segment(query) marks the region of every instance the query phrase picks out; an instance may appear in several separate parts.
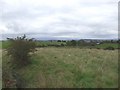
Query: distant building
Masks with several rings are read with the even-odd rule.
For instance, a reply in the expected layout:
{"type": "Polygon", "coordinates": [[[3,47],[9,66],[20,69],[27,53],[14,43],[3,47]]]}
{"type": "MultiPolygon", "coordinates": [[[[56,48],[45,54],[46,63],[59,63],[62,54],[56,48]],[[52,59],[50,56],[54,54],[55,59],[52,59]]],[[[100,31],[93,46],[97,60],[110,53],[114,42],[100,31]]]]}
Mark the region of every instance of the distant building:
{"type": "Polygon", "coordinates": [[[98,45],[101,43],[98,43],[100,42],[96,43],[98,45]]]}

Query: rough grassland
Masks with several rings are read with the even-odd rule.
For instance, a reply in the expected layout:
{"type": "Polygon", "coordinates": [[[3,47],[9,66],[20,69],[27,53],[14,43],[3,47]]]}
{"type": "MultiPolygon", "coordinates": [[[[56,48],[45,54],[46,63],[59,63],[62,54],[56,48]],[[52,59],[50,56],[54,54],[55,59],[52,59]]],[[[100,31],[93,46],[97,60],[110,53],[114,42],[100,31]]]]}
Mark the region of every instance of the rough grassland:
{"type": "MultiPolygon", "coordinates": [[[[17,70],[20,75],[23,76],[26,83],[26,87],[33,88],[62,88],[66,87],[75,88],[77,87],[82,88],[104,88],[108,87],[111,88],[118,87],[118,51],[116,50],[105,50],[89,49],[69,48],[56,48],[52,47],[54,48],[40,48],[36,49],[39,51],[35,52],[35,53],[32,58],[32,64],[29,65],[21,69],[17,70]]],[[[3,62],[5,59],[4,57],[3,62]]]]}
{"type": "Polygon", "coordinates": [[[2,50],[0,48],[0,90],[2,87],[2,50]]]}

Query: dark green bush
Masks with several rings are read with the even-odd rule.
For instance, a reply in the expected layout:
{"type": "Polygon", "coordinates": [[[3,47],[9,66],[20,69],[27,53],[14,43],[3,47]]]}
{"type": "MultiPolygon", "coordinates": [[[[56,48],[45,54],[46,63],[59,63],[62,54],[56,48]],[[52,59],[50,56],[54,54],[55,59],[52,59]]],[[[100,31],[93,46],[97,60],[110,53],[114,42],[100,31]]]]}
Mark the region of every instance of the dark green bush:
{"type": "Polygon", "coordinates": [[[97,49],[100,49],[98,46],[97,49]]]}
{"type": "Polygon", "coordinates": [[[104,49],[106,50],[114,50],[116,48],[109,46],[104,49]]]}
{"type": "Polygon", "coordinates": [[[7,38],[8,40],[9,42],[10,40],[10,44],[9,48],[7,48],[8,55],[10,55],[12,60],[12,64],[14,64],[16,66],[24,66],[28,64],[29,62],[30,64],[30,55],[31,57],[30,52],[34,52],[35,50],[35,46],[36,48],[35,41],[34,43],[33,39],[27,39],[25,35],[22,37],[18,37],[14,39],[7,38]]]}

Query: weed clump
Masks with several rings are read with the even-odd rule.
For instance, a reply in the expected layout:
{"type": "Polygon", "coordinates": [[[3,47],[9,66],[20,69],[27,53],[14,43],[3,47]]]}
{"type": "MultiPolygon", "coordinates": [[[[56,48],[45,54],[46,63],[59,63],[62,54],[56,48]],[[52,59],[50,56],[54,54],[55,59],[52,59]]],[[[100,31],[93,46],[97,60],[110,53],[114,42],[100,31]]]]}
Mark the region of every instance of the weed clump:
{"type": "Polygon", "coordinates": [[[27,39],[25,35],[24,36],[15,38],[16,39],[7,38],[10,42],[10,44],[8,48],[7,47],[7,51],[8,55],[10,55],[12,60],[12,64],[18,67],[19,66],[24,66],[28,64],[29,62],[30,64],[30,60],[31,54],[30,53],[35,51],[35,46],[36,48],[35,41],[34,43],[33,39],[27,39]]]}

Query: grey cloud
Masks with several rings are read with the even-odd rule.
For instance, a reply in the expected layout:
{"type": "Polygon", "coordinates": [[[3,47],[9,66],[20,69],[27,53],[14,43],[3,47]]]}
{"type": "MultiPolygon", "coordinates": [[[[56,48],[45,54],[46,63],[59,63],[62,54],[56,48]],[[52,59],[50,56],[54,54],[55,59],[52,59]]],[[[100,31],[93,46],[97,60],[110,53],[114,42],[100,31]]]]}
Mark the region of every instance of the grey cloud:
{"type": "MultiPolygon", "coordinates": [[[[0,18],[5,25],[5,27],[9,30],[11,30],[18,34],[16,35],[20,35],[24,33],[30,36],[33,36],[37,38],[55,38],[53,39],[57,38],[57,39],[61,36],[75,36],[79,38],[93,38],[91,37],[98,38],[114,38],[118,35],[109,33],[109,30],[112,30],[117,31],[116,25],[117,23],[117,12],[113,10],[115,10],[115,5],[117,5],[116,1],[113,2],[112,0],[103,1],[88,2],[90,1],[78,2],[80,3],[76,4],[76,7],[71,6],[66,6],[57,8],[48,6],[30,6],[26,4],[25,5],[21,5],[14,10],[13,8],[13,11],[11,6],[9,10],[9,7],[6,6],[6,3],[2,2],[2,0],[0,2],[0,11],[2,7],[3,8],[2,13],[0,16],[0,18]],[[78,12],[76,11],[80,9],[78,8],[86,8],[86,7],[88,8],[95,7],[93,8],[100,7],[102,11],[102,9],[107,9],[103,7],[112,7],[114,8],[109,11],[112,11],[108,14],[104,14],[104,13],[108,13],[107,12],[103,12],[103,15],[102,14],[97,16],[86,15],[82,15],[78,12]],[[52,22],[48,21],[49,23],[42,26],[40,25],[36,26],[38,27],[33,27],[29,25],[34,21],[35,22],[37,22],[37,18],[42,18],[48,17],[52,16],[54,20],[55,19],[58,19],[59,21],[52,22]],[[93,21],[94,22],[90,21],[90,18],[94,18],[95,17],[103,17],[104,20],[101,21],[97,23],[93,21]],[[107,16],[104,16],[105,15],[107,16]]],[[[5,33],[7,34],[2,35],[5,37],[9,36],[6,31],[5,33]]],[[[69,37],[60,37],[63,39],[69,37]]],[[[42,21],[40,22],[45,22],[43,21],[42,21]]],[[[15,35],[14,35],[13,36],[17,36],[15,35]]],[[[91,8],[90,10],[92,10],[91,8]]],[[[35,24],[34,22],[33,24],[35,24]]],[[[13,35],[9,35],[11,36],[13,35]]],[[[69,39],[71,39],[70,37],[69,39]]],[[[82,14],[82,11],[81,12],[82,14]]]]}
{"type": "Polygon", "coordinates": [[[117,35],[113,33],[109,33],[109,31],[104,29],[105,30],[102,30],[98,31],[98,30],[87,33],[85,34],[88,35],[91,39],[92,37],[95,38],[101,39],[99,38],[103,39],[107,39],[105,38],[110,39],[115,39],[113,38],[117,39],[118,37],[118,33],[117,35]]]}

